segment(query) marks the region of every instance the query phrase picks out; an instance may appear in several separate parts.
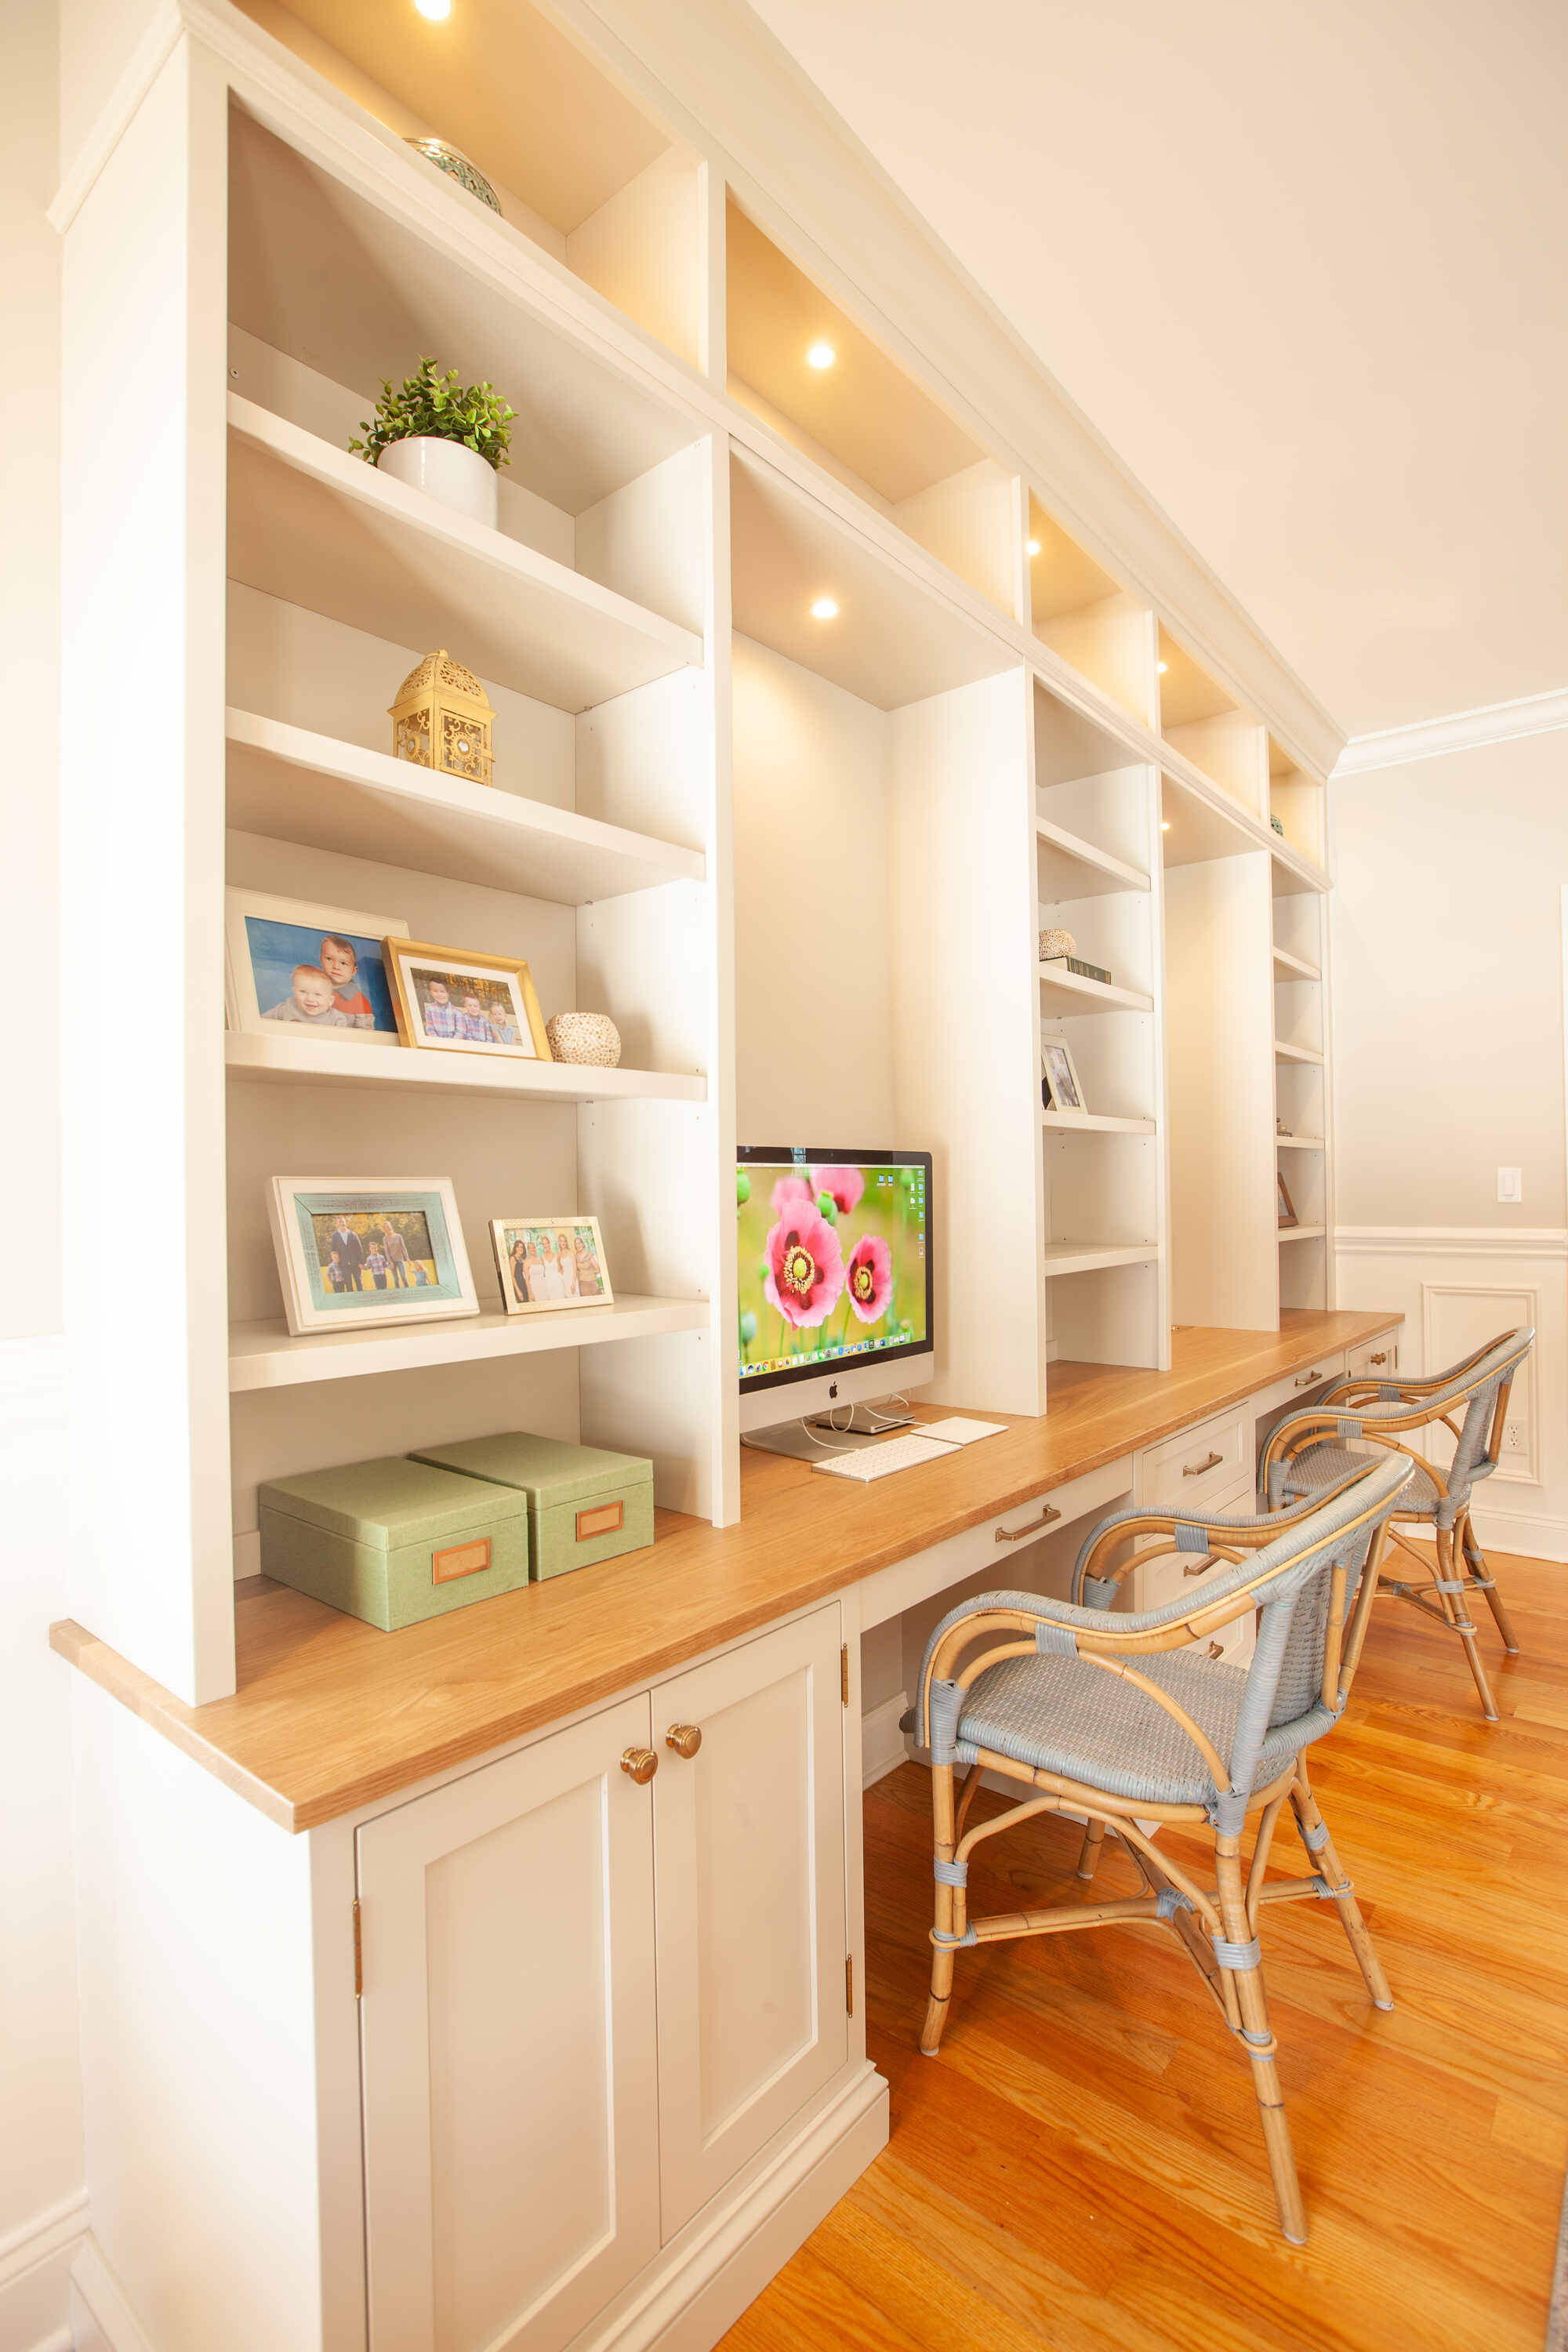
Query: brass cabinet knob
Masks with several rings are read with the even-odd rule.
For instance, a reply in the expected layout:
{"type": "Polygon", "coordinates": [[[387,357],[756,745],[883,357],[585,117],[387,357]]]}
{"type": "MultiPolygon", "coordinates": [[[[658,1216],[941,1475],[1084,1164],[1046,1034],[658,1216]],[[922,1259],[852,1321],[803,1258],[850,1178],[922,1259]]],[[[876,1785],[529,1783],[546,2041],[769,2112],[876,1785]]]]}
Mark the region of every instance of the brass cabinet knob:
{"type": "Polygon", "coordinates": [[[620,1759],[621,1768],[637,1785],[645,1785],[652,1780],[658,1769],[658,1760],[656,1750],[632,1746],[624,1751],[620,1759]]]}
{"type": "Polygon", "coordinates": [[[701,1746],[702,1735],[700,1728],[694,1725],[677,1724],[670,1727],[666,1733],[666,1744],[683,1759],[689,1760],[696,1757],[701,1746]]]}

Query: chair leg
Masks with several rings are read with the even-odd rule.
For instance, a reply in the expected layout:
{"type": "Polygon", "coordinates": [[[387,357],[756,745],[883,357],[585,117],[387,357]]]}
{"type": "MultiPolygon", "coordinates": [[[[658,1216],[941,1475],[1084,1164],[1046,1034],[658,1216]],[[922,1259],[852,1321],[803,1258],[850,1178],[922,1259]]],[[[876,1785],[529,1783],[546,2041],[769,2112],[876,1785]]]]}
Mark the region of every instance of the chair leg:
{"type": "Polygon", "coordinates": [[[1471,1577],[1484,1592],[1506,1651],[1510,1654],[1518,1654],[1519,1647],[1509,1615],[1475,1535],[1468,1507],[1462,1515],[1458,1528],[1466,1564],[1471,1577]]]}
{"type": "MultiPolygon", "coordinates": [[[[930,1999],[920,2041],[921,2053],[934,2057],[939,2052],[953,1981],[955,1952],[951,1945],[933,1945],[930,1999]]],[[[953,1769],[949,1765],[931,1768],[934,1857],[947,1863],[952,1859],[954,1844],[953,1769]]],[[[934,1927],[939,1935],[951,1936],[956,1932],[954,1923],[962,1891],[939,1881],[934,1889],[934,1927]]]]}
{"type": "MultiPolygon", "coordinates": [[[[1275,2060],[1276,2046],[1269,2024],[1261,1965],[1257,1959],[1232,1972],[1282,2231],[1289,2242],[1303,2245],[1307,2238],[1305,2215],[1275,2060]]],[[[1221,1917],[1227,1941],[1243,1947],[1254,1943],[1247,1920],[1238,1837],[1220,1833],[1215,1845],[1216,1885],[1221,1917]]]]}
{"type": "Polygon", "coordinates": [[[1384,2011],[1394,2007],[1393,1994],[1352,1887],[1309,1781],[1304,1766],[1299,1763],[1290,1798],[1299,1831],[1313,1864],[1331,1888],[1345,1890],[1333,1895],[1336,1910],[1374,2005],[1384,2011]]]}
{"type": "Polygon", "coordinates": [[[1498,1711],[1479,1648],[1475,1626],[1468,1614],[1468,1588],[1469,1579],[1455,1580],[1455,1549],[1453,1531],[1439,1527],[1435,1529],[1437,1566],[1438,1599],[1455,1631],[1459,1634],[1487,1721],[1498,1721],[1498,1711]],[[1461,1582],[1465,1589],[1458,1591],[1443,1590],[1443,1586],[1461,1582]]]}
{"type": "Polygon", "coordinates": [[[1091,1817],[1086,1824],[1077,1871],[1078,1878],[1090,1882],[1094,1877],[1105,1834],[1104,1822],[1091,1817]]]}

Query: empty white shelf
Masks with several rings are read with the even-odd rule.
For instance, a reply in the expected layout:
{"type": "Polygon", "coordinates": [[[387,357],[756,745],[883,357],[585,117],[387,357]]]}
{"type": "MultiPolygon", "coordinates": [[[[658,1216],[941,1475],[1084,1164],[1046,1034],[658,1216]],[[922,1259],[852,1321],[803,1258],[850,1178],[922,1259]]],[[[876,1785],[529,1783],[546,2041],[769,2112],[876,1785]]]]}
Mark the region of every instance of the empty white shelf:
{"type": "Polygon", "coordinates": [[[1153,1136],[1157,1131],[1156,1122],[1151,1118],[1129,1117],[1067,1110],[1041,1109],[1042,1127],[1054,1130],[1153,1136]]]}
{"type": "Polygon", "coordinates": [[[1321,865],[1272,833],[1270,827],[1269,839],[1273,864],[1272,881],[1276,895],[1289,895],[1304,891],[1326,893],[1331,887],[1329,875],[1321,865]]]}
{"type": "Polygon", "coordinates": [[[267,717],[232,708],[227,710],[227,823],[237,830],[349,856],[363,856],[369,841],[378,862],[568,905],[582,905],[678,880],[702,880],[707,866],[704,855],[562,809],[434,771],[267,717]]]}
{"type": "Polygon", "coordinates": [[[1322,1150],[1326,1141],[1322,1137],[1277,1134],[1275,1139],[1277,1148],[1281,1149],[1322,1150]]]}
{"type": "Polygon", "coordinates": [[[1301,1045],[1290,1044],[1277,1038],[1275,1044],[1275,1054],[1279,1059],[1321,1066],[1324,1057],[1321,1051],[1301,1045]]]}
{"type": "Polygon", "coordinates": [[[1116,892],[1149,890],[1150,877],[1056,824],[1037,816],[1036,827],[1038,844],[1039,897],[1047,904],[1116,892]]]}
{"type": "Polygon", "coordinates": [[[1046,1242],[1043,1251],[1044,1270],[1047,1277],[1156,1261],[1160,1253],[1156,1242],[1127,1244],[1098,1244],[1090,1242],[1046,1242]]]}
{"type": "Polygon", "coordinates": [[[591,1345],[709,1328],[711,1315],[708,1302],[628,1296],[610,1305],[513,1317],[500,1310],[426,1323],[291,1336],[281,1319],[236,1324],[230,1328],[229,1386],[232,1393],[591,1345]]]}
{"type": "Polygon", "coordinates": [[[1062,965],[1038,965],[1042,1014],[1065,1020],[1093,1013],[1129,1010],[1146,1013],[1152,1010],[1152,999],[1148,994],[1072,973],[1062,965]]]}
{"type": "Polygon", "coordinates": [[[1326,1228],[1321,1224],[1300,1224],[1293,1227],[1281,1227],[1279,1232],[1279,1239],[1281,1244],[1324,1237],[1326,1228]]]}
{"type": "Polygon", "coordinates": [[[704,659],[701,637],[498,530],[486,528],[248,400],[229,394],[228,571],[232,578],[267,593],[410,648],[449,644],[478,674],[574,714],[704,659]]]}
{"type": "Polygon", "coordinates": [[[1275,976],[1277,980],[1306,980],[1319,982],[1321,978],[1321,970],[1304,960],[1293,955],[1276,945],[1272,950],[1275,976]]]}
{"type": "Polygon", "coordinates": [[[356,1039],[353,1032],[303,1035],[288,1024],[279,1024],[276,1034],[226,1033],[224,1055],[230,1076],[241,1081],[420,1089],[429,1092],[570,1104],[615,1099],[706,1100],[706,1080],[702,1075],[672,1075],[624,1068],[600,1069],[583,1065],[515,1060],[500,1055],[455,1054],[356,1039]]]}

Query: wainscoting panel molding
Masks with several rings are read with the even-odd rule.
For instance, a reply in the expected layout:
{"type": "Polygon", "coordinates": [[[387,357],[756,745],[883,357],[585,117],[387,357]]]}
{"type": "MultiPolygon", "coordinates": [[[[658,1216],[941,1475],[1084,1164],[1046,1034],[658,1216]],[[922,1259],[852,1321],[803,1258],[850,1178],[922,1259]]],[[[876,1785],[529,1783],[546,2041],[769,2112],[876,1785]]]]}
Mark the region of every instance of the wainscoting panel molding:
{"type": "MultiPolygon", "coordinates": [[[[1528,1321],[1537,1329],[1536,1350],[1526,1376],[1515,1384],[1509,1417],[1523,1442],[1507,1453],[1495,1476],[1478,1489],[1474,1516],[1483,1546],[1568,1563],[1568,1229],[1509,1227],[1452,1228],[1339,1227],[1335,1231],[1337,1303],[1342,1309],[1395,1307],[1405,1316],[1401,1368],[1415,1373],[1440,1370],[1493,1334],[1528,1321]]],[[[1432,1458],[1445,1459],[1450,1442],[1439,1432],[1432,1458]]]]}

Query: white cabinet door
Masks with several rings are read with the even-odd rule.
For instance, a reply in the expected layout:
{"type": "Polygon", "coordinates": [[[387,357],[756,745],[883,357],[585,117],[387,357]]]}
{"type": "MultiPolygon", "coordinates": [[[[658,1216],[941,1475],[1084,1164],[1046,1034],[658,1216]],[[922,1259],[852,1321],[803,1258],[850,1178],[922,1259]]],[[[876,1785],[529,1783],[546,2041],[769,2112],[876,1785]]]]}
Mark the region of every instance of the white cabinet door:
{"type": "Polygon", "coordinates": [[[621,1771],[622,1750],[648,1743],[648,1699],[644,1694],[377,1819],[357,1832],[363,1984],[362,2007],[370,2352],[496,2352],[525,2342],[529,2352],[555,2352],[658,2248],[651,1791],[621,1771]]]}
{"type": "Polygon", "coordinates": [[[653,1742],[661,1758],[655,1791],[661,2180],[664,2236],[668,2239],[844,2063],[847,2053],[844,1864],[844,1791],[839,1610],[832,1606],[675,1678],[653,1691],[653,1742]],[[700,1731],[700,1750],[688,1761],[668,1745],[668,1731],[683,1726],[700,1731]]]}

